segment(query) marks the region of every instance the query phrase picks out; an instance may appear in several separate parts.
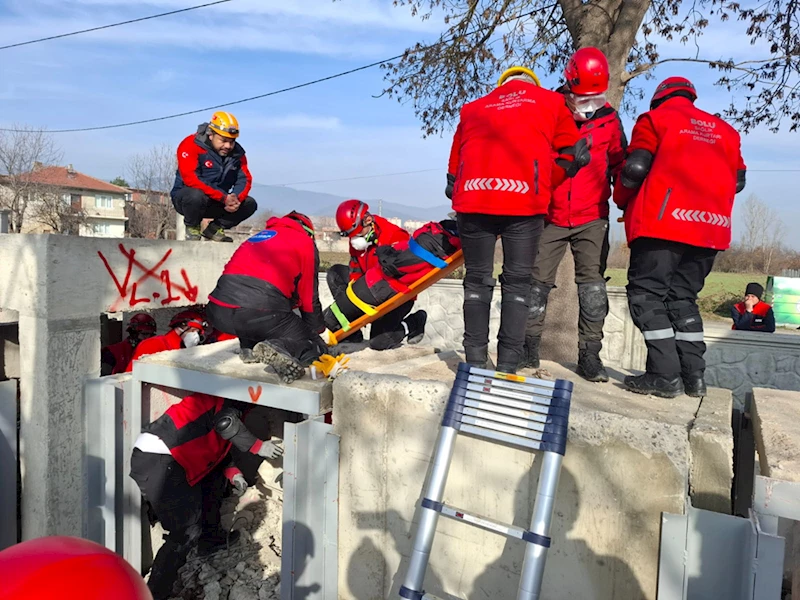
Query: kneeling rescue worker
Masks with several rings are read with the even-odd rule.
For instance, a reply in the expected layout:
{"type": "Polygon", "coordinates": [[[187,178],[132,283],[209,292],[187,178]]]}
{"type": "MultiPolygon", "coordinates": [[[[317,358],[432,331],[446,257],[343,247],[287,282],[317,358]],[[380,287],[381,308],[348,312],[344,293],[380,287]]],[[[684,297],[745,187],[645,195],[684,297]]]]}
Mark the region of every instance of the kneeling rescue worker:
{"type": "MultiPolygon", "coordinates": [[[[388,246],[400,242],[407,242],[410,235],[406,230],[399,227],[381,216],[370,214],[368,204],[352,198],[341,203],[336,211],[336,220],[341,236],[349,238],[349,247],[350,257],[349,266],[341,265],[333,265],[326,274],[326,281],[333,298],[340,297],[347,288],[348,284],[362,277],[372,268],[378,265],[377,253],[379,248],[388,246]]],[[[414,304],[412,299],[370,324],[370,347],[377,350],[385,349],[383,342],[391,333],[402,327],[414,304]]],[[[358,343],[363,340],[363,331],[357,331],[348,337],[348,342],[358,343]]]]}
{"type": "Polygon", "coordinates": [[[239,496],[247,489],[246,479],[228,455],[232,445],[242,452],[248,452],[270,460],[284,454],[278,440],[264,441],[257,439],[243,424],[235,402],[196,392],[172,406],[160,418],[145,426],[135,443],[131,459],[131,476],[140,488],[143,497],[150,505],[157,519],[168,532],[165,542],[154,558],[148,585],[155,600],[169,599],[179,569],[185,564],[188,553],[197,544],[199,554],[208,554],[235,542],[239,536],[239,531],[228,532],[220,524],[220,507],[229,481],[239,496]]]}
{"type": "Polygon", "coordinates": [[[313,222],[306,216],[295,211],[281,217],[271,217],[266,224],[266,228],[241,244],[224,268],[215,288],[210,294],[206,312],[210,321],[216,329],[239,338],[242,360],[249,363],[260,362],[270,365],[287,384],[303,376],[305,368],[327,351],[327,347],[318,334],[325,331],[318,291],[319,256],[314,237],[313,222]],[[292,311],[299,308],[300,317],[292,311]]]}
{"type": "Polygon", "coordinates": [[[487,366],[490,307],[495,284],[493,276],[495,245],[499,235],[503,246],[503,269],[500,279],[502,295],[500,330],[498,336],[498,370],[514,374],[520,364],[530,303],[531,273],[553,188],[567,177],[574,177],[590,160],[588,145],[581,136],[561,94],[543,89],[534,73],[525,67],[512,67],[500,76],[497,90],[462,107],[450,155],[446,192],[456,212],[466,269],[464,284],[464,347],[467,363],[480,366],[487,366]]]}
{"type": "Polygon", "coordinates": [[[185,310],[174,315],[169,323],[170,331],[163,335],[149,338],[139,343],[127,368],[127,372],[131,372],[135,361],[145,356],[165,351],[175,350],[197,346],[203,342],[209,330],[209,326],[203,314],[194,310],[185,310]]]}
{"type": "Polygon", "coordinates": [[[119,343],[110,345],[101,350],[101,376],[127,372],[135,351],[140,342],[155,336],[158,328],[153,317],[145,313],[139,313],[132,316],[126,329],[128,337],[119,343]]]}
{"type": "Polygon", "coordinates": [[[608,381],[608,375],[599,356],[602,346],[604,320],[608,312],[605,273],[608,252],[609,204],[612,183],[617,181],[624,160],[627,143],[618,114],[606,101],[609,78],[608,61],[598,48],[582,48],[572,56],[564,72],[566,84],[562,89],[583,138],[592,140],[590,164],[555,189],[534,265],[530,313],[527,326],[523,366],[538,368],[540,340],[543,332],[548,296],[555,285],[558,267],[569,245],[575,264],[575,280],[578,287],[579,312],[578,327],[578,360],[577,373],[589,381],[608,381]]]}
{"type": "Polygon", "coordinates": [[[745,188],[746,168],[742,158],[739,133],[720,118],[694,106],[697,96],[694,84],[682,77],[672,77],[663,81],[656,89],[648,112],[638,117],[619,184],[614,191],[614,200],[623,211],[628,243],[631,251],[627,290],[630,312],[635,325],[642,331],[648,352],[645,375],[625,377],[625,385],[630,391],[670,398],[684,393],[698,397],[706,395],[703,323],[696,301],[719,251],[728,249],[731,239],[731,217],[735,195],[745,188]]]}

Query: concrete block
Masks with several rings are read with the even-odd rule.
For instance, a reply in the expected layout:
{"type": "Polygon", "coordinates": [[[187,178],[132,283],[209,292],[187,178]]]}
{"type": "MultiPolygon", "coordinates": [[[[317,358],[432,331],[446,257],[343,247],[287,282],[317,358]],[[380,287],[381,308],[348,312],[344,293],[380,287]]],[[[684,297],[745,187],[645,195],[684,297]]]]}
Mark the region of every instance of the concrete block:
{"type": "Polygon", "coordinates": [[[800,393],[791,391],[755,388],[751,407],[754,431],[761,475],[775,479],[791,482],[800,482],[800,420],[798,414],[800,403],[800,393]]]}
{"type": "MultiPolygon", "coordinates": [[[[620,389],[618,382],[600,385],[586,383],[559,365],[545,363],[553,377],[575,380],[569,443],[562,472],[543,597],[556,600],[571,598],[655,598],[661,512],[683,513],[687,493],[690,459],[688,431],[700,403],[686,397],[669,402],[634,396],[620,389]]],[[[456,354],[442,354],[417,360],[411,369],[439,381],[355,372],[345,374],[334,382],[334,428],[341,437],[340,479],[339,598],[366,600],[395,597],[405,572],[410,545],[442,413],[458,359],[456,354]]],[[[464,436],[459,439],[445,498],[448,503],[523,527],[529,526],[540,466],[536,454],[464,436]]],[[[444,598],[515,598],[525,545],[456,522],[440,520],[426,590],[444,598]]]]}
{"type": "Polygon", "coordinates": [[[732,502],[731,489],[733,477],[733,438],[731,424],[731,417],[733,405],[731,391],[711,387],[707,396],[703,398],[689,434],[689,439],[692,459],[689,484],[692,505],[696,508],[727,514],[732,513],[732,502]]]}

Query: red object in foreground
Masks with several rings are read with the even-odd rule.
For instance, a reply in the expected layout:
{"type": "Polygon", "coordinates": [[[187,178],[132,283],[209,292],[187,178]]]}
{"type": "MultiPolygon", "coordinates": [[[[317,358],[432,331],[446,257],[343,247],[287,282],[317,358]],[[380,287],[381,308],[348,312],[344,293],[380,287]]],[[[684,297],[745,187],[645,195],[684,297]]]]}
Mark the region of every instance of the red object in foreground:
{"type": "Polygon", "coordinates": [[[142,578],[124,559],[99,544],[83,539],[67,537],[46,537],[20,543],[0,552],[0,600],[152,600],[152,596],[142,578]]]}

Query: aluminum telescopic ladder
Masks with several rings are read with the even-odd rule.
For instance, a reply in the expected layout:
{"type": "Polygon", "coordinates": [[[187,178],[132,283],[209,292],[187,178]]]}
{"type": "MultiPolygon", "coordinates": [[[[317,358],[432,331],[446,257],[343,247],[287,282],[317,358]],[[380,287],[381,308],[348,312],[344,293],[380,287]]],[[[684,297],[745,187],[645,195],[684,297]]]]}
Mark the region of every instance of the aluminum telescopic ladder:
{"type": "Polygon", "coordinates": [[[548,381],[486,370],[461,363],[445,410],[428,486],[421,502],[421,514],[404,583],[400,590],[400,596],[409,600],[439,600],[422,589],[439,517],[443,515],[490,531],[527,542],[517,600],[536,600],[540,598],[545,562],[550,542],[549,536],[561,466],[566,447],[569,413],[573,384],[565,380],[548,381]],[[543,452],[543,457],[530,531],[449,506],[442,501],[446,482],[458,434],[463,434],[543,452]]]}

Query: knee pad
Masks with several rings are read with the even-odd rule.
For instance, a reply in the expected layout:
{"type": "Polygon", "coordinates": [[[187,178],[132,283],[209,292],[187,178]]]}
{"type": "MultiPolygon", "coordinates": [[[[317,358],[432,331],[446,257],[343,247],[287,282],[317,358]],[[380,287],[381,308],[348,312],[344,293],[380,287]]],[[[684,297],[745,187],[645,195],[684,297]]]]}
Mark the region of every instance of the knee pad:
{"type": "Polygon", "coordinates": [[[609,309],[606,285],[605,280],[600,282],[584,283],[578,285],[579,305],[582,317],[590,322],[599,322],[604,320],[608,313],[609,309]]]}
{"type": "Polygon", "coordinates": [[[665,304],[659,297],[648,294],[638,294],[636,295],[629,295],[628,300],[629,308],[633,322],[640,330],[644,331],[651,328],[647,325],[659,316],[668,317],[667,310],[665,304]]]}
{"type": "Polygon", "coordinates": [[[496,281],[493,277],[473,276],[467,274],[464,280],[464,303],[473,302],[490,305],[496,281]]]}
{"type": "Polygon", "coordinates": [[[244,427],[242,422],[240,413],[233,409],[225,408],[216,416],[214,426],[215,430],[224,440],[228,441],[234,438],[244,427]]]}
{"type": "Polygon", "coordinates": [[[688,300],[680,300],[666,303],[665,304],[670,319],[676,332],[703,332],[703,322],[698,308],[695,301],[688,300]]]}
{"type": "Polygon", "coordinates": [[[533,281],[531,288],[531,295],[529,315],[533,318],[539,318],[546,310],[549,294],[552,288],[549,286],[536,281],[533,281]]]}

